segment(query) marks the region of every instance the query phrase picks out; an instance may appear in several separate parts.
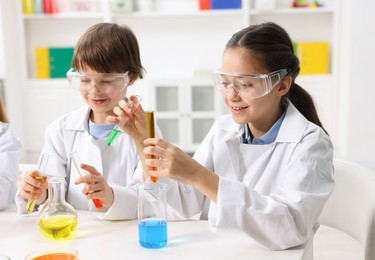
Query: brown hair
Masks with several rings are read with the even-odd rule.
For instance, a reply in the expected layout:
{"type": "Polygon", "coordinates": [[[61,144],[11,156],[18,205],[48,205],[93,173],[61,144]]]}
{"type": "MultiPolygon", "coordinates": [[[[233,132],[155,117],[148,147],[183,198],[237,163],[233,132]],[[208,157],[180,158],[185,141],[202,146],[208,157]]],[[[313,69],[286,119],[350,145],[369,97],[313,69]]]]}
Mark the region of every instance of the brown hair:
{"type": "Polygon", "coordinates": [[[87,66],[100,73],[125,73],[127,70],[132,79],[143,78],[144,69],[141,63],[139,47],[137,39],[131,29],[126,26],[122,26],[112,23],[99,23],[92,26],[79,38],[75,48],[72,63],[72,67],[78,70],[84,70],[86,65],[87,66]]]}
{"type": "Polygon", "coordinates": [[[5,110],[3,104],[2,98],[0,95],[0,121],[5,123],[9,123],[8,117],[7,116],[5,112],[5,110]]]}
{"type": "Polygon", "coordinates": [[[261,65],[270,72],[276,71],[282,69],[288,69],[288,73],[292,78],[292,82],[290,90],[283,98],[281,103],[286,102],[287,97],[299,111],[310,121],[321,127],[325,131],[317,113],[312,97],[307,91],[297,84],[295,83],[295,79],[298,75],[300,71],[300,65],[299,60],[294,53],[293,44],[286,30],[274,23],[270,22],[260,24],[252,25],[234,34],[228,42],[226,48],[242,47],[247,49],[257,58],[261,65]]]}

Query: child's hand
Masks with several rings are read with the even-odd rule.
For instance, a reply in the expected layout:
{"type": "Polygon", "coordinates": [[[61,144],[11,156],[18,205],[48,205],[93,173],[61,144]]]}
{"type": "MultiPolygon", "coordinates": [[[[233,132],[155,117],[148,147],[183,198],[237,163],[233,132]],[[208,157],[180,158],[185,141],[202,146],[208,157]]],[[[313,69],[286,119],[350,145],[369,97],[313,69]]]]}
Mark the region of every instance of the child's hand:
{"type": "Polygon", "coordinates": [[[78,185],[83,183],[87,185],[82,189],[82,193],[86,196],[87,199],[98,199],[100,200],[109,207],[111,207],[113,203],[114,199],[113,191],[111,187],[107,183],[102,174],[101,174],[93,167],[89,165],[83,164],[82,163],[81,168],[90,173],[75,179],[74,183],[78,185]]]}
{"type": "Polygon", "coordinates": [[[47,183],[47,177],[45,176],[41,176],[39,172],[36,170],[32,170],[22,175],[21,178],[19,185],[20,187],[20,196],[27,200],[29,199],[36,200],[36,204],[41,204],[45,201],[47,197],[47,193],[46,191],[48,186],[47,183]]]}
{"type": "MultiPolygon", "coordinates": [[[[115,123],[132,138],[135,143],[142,143],[147,137],[147,133],[145,113],[140,103],[136,103],[133,105],[129,105],[125,100],[121,100],[118,106],[114,107],[113,111],[118,117],[112,116],[108,116],[106,120],[110,123],[115,123]]],[[[131,96],[130,98],[131,102],[134,96],[131,96]]]]}

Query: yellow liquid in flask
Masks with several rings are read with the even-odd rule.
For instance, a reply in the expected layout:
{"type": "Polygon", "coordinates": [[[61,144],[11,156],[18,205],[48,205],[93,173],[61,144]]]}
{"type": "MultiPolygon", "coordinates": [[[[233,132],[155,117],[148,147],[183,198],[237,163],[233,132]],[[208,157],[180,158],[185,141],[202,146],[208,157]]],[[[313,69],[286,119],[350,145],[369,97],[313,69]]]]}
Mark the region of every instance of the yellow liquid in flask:
{"type": "Polygon", "coordinates": [[[76,229],[78,222],[78,220],[76,216],[52,216],[47,219],[43,219],[39,221],[40,232],[41,231],[43,235],[50,239],[55,240],[66,240],[71,239],[73,234],[76,229]]]}

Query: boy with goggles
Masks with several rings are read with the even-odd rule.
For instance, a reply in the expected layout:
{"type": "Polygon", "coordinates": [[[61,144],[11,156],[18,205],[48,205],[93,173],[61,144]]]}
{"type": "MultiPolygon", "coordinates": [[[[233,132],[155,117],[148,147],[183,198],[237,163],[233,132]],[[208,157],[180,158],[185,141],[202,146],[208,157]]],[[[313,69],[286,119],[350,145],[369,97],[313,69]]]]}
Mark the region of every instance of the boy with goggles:
{"type": "MultiPolygon", "coordinates": [[[[45,173],[50,176],[65,176],[67,183],[66,199],[76,209],[95,211],[99,209],[101,213],[96,213],[100,218],[109,219],[133,219],[137,217],[137,195],[133,185],[143,181],[142,162],[139,158],[137,149],[138,145],[126,134],[120,134],[116,142],[110,147],[106,145],[106,139],[115,126],[106,121],[107,116],[114,115],[113,109],[120,101],[125,99],[127,88],[133,84],[137,79],[143,77],[144,70],[141,63],[138,43],[135,35],[128,27],[110,23],[100,23],[90,27],[80,38],[75,48],[71,69],[66,73],[70,86],[78,90],[87,105],[77,110],[60,117],[51,124],[46,130],[45,141],[42,152],[49,154],[49,159],[45,173]],[[79,171],[72,161],[71,154],[78,154],[83,163],[80,167],[89,174],[80,176],[79,171]],[[93,204],[92,199],[104,203],[103,209],[93,204]]],[[[31,171],[23,177],[17,196],[17,206],[19,213],[25,212],[25,201],[33,198],[40,209],[47,199],[46,185],[34,177],[41,174],[37,171],[31,171]]],[[[127,109],[140,110],[139,103],[127,109]]]]}
{"type": "MultiPolygon", "coordinates": [[[[332,144],[320,121],[311,97],[295,80],[300,70],[299,61],[294,53],[292,41],[286,31],[276,24],[270,22],[250,26],[234,34],[228,42],[222,56],[220,72],[214,72],[215,85],[219,87],[222,99],[231,113],[218,118],[192,158],[177,147],[160,138],[149,138],[144,141],[144,153],[154,156],[159,159],[146,159],[146,164],[156,169],[148,174],[169,179],[169,192],[168,205],[183,218],[189,218],[200,212],[202,219],[206,219],[213,230],[229,228],[240,229],[264,246],[276,250],[285,249],[304,244],[310,239],[318,225],[317,220],[335,185],[332,176],[333,154],[332,144]]],[[[121,103],[116,109],[117,118],[122,118],[125,107],[121,103]]],[[[131,134],[134,140],[143,140],[148,136],[131,134]]],[[[140,121],[145,121],[140,114],[136,114],[140,121]]]]}

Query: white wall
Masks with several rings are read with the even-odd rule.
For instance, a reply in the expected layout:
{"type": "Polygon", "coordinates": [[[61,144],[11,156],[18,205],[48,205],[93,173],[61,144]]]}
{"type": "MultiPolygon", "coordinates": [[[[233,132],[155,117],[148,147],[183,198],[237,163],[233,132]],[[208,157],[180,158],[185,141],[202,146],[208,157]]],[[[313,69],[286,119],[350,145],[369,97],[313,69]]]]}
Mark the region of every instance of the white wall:
{"type": "Polygon", "coordinates": [[[342,27],[344,38],[342,39],[343,47],[340,57],[341,70],[340,75],[340,109],[339,120],[340,124],[338,129],[340,137],[338,153],[339,156],[361,163],[375,169],[375,95],[374,72],[375,52],[375,32],[374,28],[375,20],[375,16],[369,10],[375,10],[375,2],[370,0],[356,0],[358,1],[345,0],[342,23],[342,27]]]}
{"type": "MultiPolygon", "coordinates": [[[[4,42],[3,32],[2,28],[3,28],[2,24],[2,20],[0,18],[0,79],[4,78],[5,72],[5,67],[4,46],[4,42]]],[[[2,4],[0,0],[0,2],[0,15],[2,12],[1,13],[2,4]]]]}
{"type": "Polygon", "coordinates": [[[23,114],[25,114],[25,110],[23,109],[24,97],[24,89],[22,86],[21,73],[23,70],[18,69],[25,65],[20,63],[18,58],[19,52],[23,53],[20,47],[20,25],[16,15],[17,6],[18,0],[16,1],[0,1],[0,36],[3,40],[0,46],[0,54],[3,60],[4,67],[3,72],[6,101],[6,111],[13,129],[20,138],[22,143],[23,143],[24,132],[26,131],[24,125],[23,114]]]}

